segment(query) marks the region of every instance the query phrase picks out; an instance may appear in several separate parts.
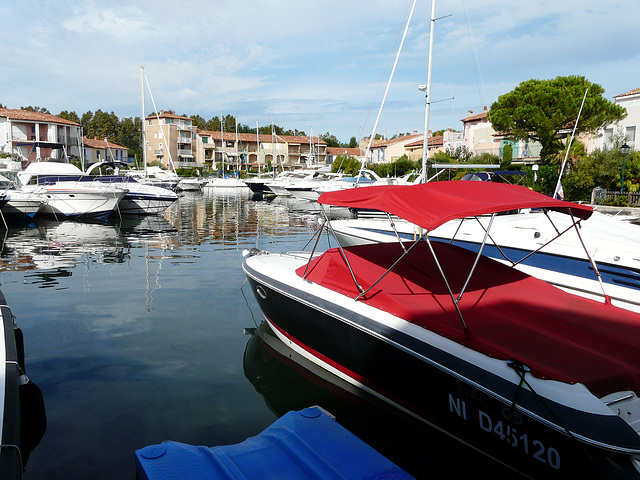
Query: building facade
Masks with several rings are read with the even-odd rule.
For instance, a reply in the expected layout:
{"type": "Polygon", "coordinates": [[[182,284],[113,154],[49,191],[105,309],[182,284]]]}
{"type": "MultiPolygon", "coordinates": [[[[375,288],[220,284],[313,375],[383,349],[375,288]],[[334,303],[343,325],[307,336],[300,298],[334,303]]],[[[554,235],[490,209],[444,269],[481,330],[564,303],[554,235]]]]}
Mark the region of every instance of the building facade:
{"type": "Polygon", "coordinates": [[[361,162],[364,152],[359,148],[335,147],[327,147],[327,164],[333,164],[337,157],[341,156],[349,158],[354,158],[361,162]]]}
{"type": "Polygon", "coordinates": [[[109,142],[108,139],[91,139],[83,136],[83,153],[85,160],[87,166],[93,163],[104,161],[113,162],[127,163],[128,159],[128,148],[109,142]]]}
{"type": "Polygon", "coordinates": [[[80,124],[49,114],[25,110],[0,108],[0,152],[11,156],[14,160],[24,162],[54,160],[60,161],[67,158],[81,158],[81,150],[82,129],[80,124]]]}
{"type": "Polygon", "coordinates": [[[366,163],[390,163],[395,161],[407,153],[405,146],[423,138],[423,135],[414,132],[414,134],[399,137],[389,140],[374,140],[367,155],[366,152],[369,143],[369,139],[362,139],[360,143],[360,147],[366,155],[366,163]]]}
{"type": "Polygon", "coordinates": [[[191,118],[178,115],[170,111],[161,111],[157,114],[145,117],[145,137],[146,141],[145,150],[147,163],[157,162],[159,166],[166,168],[193,167],[202,167],[195,157],[196,129],[191,118]]]}
{"type": "Polygon", "coordinates": [[[326,143],[317,137],[255,134],[208,131],[197,129],[196,134],[195,157],[205,169],[228,171],[247,168],[260,171],[275,166],[288,170],[302,168],[314,165],[327,165],[328,160],[326,143]]]}
{"type": "Polygon", "coordinates": [[[634,150],[640,149],[640,140],[637,135],[640,129],[640,88],[636,88],[627,92],[617,95],[613,97],[614,103],[625,108],[627,112],[627,116],[620,121],[607,126],[597,135],[591,139],[594,148],[605,149],[617,148],[625,143],[634,150]]]}

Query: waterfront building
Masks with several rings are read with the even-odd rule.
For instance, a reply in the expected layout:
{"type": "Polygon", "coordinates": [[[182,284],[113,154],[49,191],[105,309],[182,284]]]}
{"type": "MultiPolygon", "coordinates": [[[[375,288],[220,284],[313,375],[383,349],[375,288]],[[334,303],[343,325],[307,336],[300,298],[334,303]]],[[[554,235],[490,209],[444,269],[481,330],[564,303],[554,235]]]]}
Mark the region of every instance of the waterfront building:
{"type": "Polygon", "coordinates": [[[32,161],[56,160],[60,161],[67,158],[81,158],[81,147],[82,129],[80,124],[46,113],[17,109],[0,108],[0,153],[11,155],[12,158],[25,164],[32,161]]]}
{"type": "Polygon", "coordinates": [[[359,147],[354,148],[342,147],[327,147],[327,164],[333,164],[337,157],[341,156],[349,158],[353,158],[359,161],[361,161],[365,152],[359,147]]]}
{"type": "MultiPolygon", "coordinates": [[[[405,145],[405,153],[410,161],[422,161],[424,146],[424,137],[420,135],[421,138],[405,145]]],[[[443,136],[439,135],[433,136],[431,131],[429,131],[428,142],[428,148],[429,156],[433,155],[434,153],[443,151],[443,136]]]]}
{"type": "MultiPolygon", "coordinates": [[[[423,134],[415,133],[398,137],[388,140],[374,140],[366,159],[367,163],[372,163],[376,164],[393,162],[407,153],[405,147],[409,144],[423,138],[423,134]]],[[[370,140],[366,138],[361,140],[360,148],[366,153],[367,148],[370,140]]]]}
{"type": "MultiPolygon", "coordinates": [[[[461,120],[463,124],[462,140],[462,144],[469,152],[472,156],[489,155],[494,155],[503,158],[504,148],[507,144],[512,147],[512,159],[515,163],[524,164],[530,164],[537,163],[540,158],[541,145],[537,141],[519,139],[517,140],[507,138],[506,134],[494,130],[490,120],[490,113],[486,106],[480,114],[475,114],[469,109],[467,117],[461,120]]],[[[459,142],[460,138],[455,138],[454,142],[459,142]]]]}
{"type": "Polygon", "coordinates": [[[248,167],[259,171],[276,166],[282,169],[289,170],[316,165],[328,165],[327,143],[317,137],[257,134],[253,133],[239,133],[208,131],[196,129],[195,154],[199,164],[211,170],[229,171],[248,167]]]}
{"type": "Polygon", "coordinates": [[[160,166],[168,169],[183,167],[202,167],[203,163],[196,161],[194,150],[196,131],[192,119],[184,116],[176,115],[173,111],[169,110],[150,115],[145,118],[146,155],[148,163],[156,162],[160,166]]]}
{"type": "Polygon", "coordinates": [[[128,159],[128,148],[108,141],[108,139],[100,139],[83,137],[82,143],[83,145],[83,153],[85,160],[87,166],[93,163],[103,161],[127,163],[128,159]]]}

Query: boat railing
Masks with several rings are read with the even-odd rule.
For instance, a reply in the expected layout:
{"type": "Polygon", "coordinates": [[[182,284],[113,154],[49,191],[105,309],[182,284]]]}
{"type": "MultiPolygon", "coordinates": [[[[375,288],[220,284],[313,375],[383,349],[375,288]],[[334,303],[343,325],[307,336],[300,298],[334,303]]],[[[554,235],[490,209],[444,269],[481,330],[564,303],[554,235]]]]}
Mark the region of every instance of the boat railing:
{"type": "Polygon", "coordinates": [[[98,177],[94,177],[86,175],[66,175],[62,176],[56,175],[38,175],[34,182],[30,180],[30,183],[37,183],[38,186],[54,186],[62,182],[66,184],[71,184],[75,187],[86,187],[98,189],[104,189],[110,186],[122,188],[126,188],[128,179],[120,176],[98,177]]]}

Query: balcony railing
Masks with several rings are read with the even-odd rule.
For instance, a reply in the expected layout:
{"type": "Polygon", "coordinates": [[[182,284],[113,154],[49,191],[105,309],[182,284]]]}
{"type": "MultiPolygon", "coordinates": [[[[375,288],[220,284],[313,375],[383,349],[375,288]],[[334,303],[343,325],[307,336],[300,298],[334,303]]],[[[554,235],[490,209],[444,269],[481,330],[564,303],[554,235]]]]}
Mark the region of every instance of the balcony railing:
{"type": "Polygon", "coordinates": [[[40,136],[33,134],[23,135],[25,134],[15,134],[15,133],[11,135],[11,140],[15,142],[42,142],[57,143],[69,145],[77,145],[78,139],[76,136],[68,137],[62,136],[58,136],[54,138],[50,138],[46,135],[40,135],[40,136]]]}

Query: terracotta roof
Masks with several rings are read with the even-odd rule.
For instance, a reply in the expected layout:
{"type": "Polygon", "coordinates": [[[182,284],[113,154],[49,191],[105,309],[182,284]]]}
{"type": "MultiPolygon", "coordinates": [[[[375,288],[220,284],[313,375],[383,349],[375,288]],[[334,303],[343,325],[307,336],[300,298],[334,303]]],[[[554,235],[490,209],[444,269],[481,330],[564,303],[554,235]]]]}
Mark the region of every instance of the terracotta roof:
{"type": "Polygon", "coordinates": [[[119,149],[128,150],[128,147],[121,146],[112,142],[107,142],[103,139],[94,139],[83,137],[83,141],[84,145],[91,148],[102,149],[112,148],[110,149],[119,149]]]}
{"type": "MultiPolygon", "coordinates": [[[[423,134],[410,134],[412,135],[407,135],[399,137],[394,138],[389,140],[374,140],[372,144],[372,148],[378,148],[388,146],[397,143],[405,141],[409,141],[413,139],[422,138],[423,134]]],[[[368,144],[368,138],[367,141],[368,144]]]]}
{"type": "Polygon", "coordinates": [[[488,111],[484,111],[475,115],[471,115],[461,120],[464,123],[466,123],[474,121],[487,119],[488,115],[488,111]]]}
{"type": "Polygon", "coordinates": [[[362,156],[364,152],[359,148],[334,147],[327,147],[327,153],[331,155],[345,155],[357,157],[358,156],[362,156]]]}
{"type": "MultiPolygon", "coordinates": [[[[441,135],[439,136],[435,136],[429,137],[428,141],[428,145],[433,147],[438,146],[442,146],[443,144],[443,136],[441,135]]],[[[422,138],[418,141],[415,141],[404,146],[406,147],[423,147],[424,145],[424,139],[422,138]]]]}
{"type": "MultiPolygon", "coordinates": [[[[311,143],[309,136],[299,136],[277,135],[273,137],[269,134],[259,134],[259,141],[262,143],[271,143],[275,138],[275,143],[292,143],[307,144],[311,143]]],[[[220,140],[221,137],[221,131],[209,131],[198,129],[196,134],[203,136],[211,136],[215,140],[220,140]]],[[[256,134],[252,133],[238,133],[237,137],[239,141],[248,142],[256,142],[256,134]]],[[[236,141],[236,133],[232,132],[224,132],[222,136],[225,141],[236,141]]],[[[314,144],[326,145],[327,143],[317,137],[312,137],[314,144]]]]}
{"type": "MultiPolygon", "coordinates": [[[[175,114],[171,111],[166,112],[162,111],[158,113],[158,117],[163,118],[181,119],[188,120],[192,120],[191,118],[175,114]]],[[[145,120],[153,119],[157,118],[155,113],[145,117],[145,120]]]]}
{"type": "Polygon", "coordinates": [[[35,122],[39,122],[54,123],[77,126],[81,126],[78,123],[55,116],[50,114],[19,109],[14,109],[0,108],[0,117],[5,117],[11,120],[35,122]]]}
{"type": "Polygon", "coordinates": [[[629,96],[636,95],[640,94],[640,87],[639,87],[624,93],[614,96],[614,98],[617,98],[629,96]]]}

